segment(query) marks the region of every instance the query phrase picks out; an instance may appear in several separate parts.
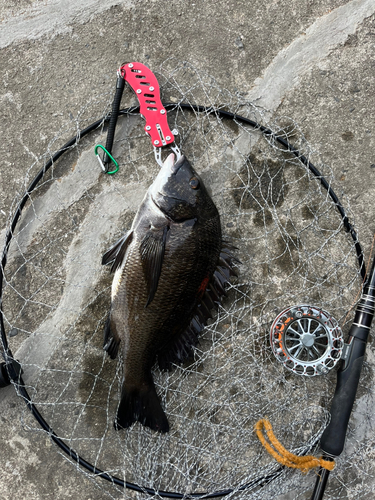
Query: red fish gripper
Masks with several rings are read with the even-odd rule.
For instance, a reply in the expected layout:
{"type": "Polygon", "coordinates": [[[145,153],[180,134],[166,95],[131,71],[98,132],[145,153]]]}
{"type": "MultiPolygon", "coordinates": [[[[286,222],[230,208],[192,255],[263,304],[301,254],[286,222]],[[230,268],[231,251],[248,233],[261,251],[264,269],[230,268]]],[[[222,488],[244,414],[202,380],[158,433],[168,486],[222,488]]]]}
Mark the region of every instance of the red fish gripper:
{"type": "Polygon", "coordinates": [[[136,62],[122,64],[117,73],[116,93],[112,105],[112,110],[109,122],[106,144],[105,148],[99,144],[95,149],[95,153],[104,172],[111,174],[117,172],[118,168],[118,164],[111,155],[117,121],[119,114],[121,99],[126,81],[137,96],[140,106],[139,112],[144,118],[146,122],[144,129],[151,139],[157,163],[162,167],[161,151],[163,147],[168,145],[176,155],[178,160],[181,155],[179,148],[174,142],[175,138],[173,133],[168,126],[167,117],[167,112],[161,101],[159,84],[156,77],[150,69],[142,63],[136,62]],[[97,152],[98,148],[104,149],[103,162],[97,152]],[[117,169],[109,171],[109,165],[112,161],[117,169]]]}
{"type": "Polygon", "coordinates": [[[167,118],[167,113],[160,99],[160,88],[156,77],[150,69],[142,63],[136,62],[127,63],[120,67],[119,73],[135,92],[140,104],[140,113],[145,119],[146,123],[144,129],[151,139],[153,146],[159,148],[173,143],[175,139],[173,134],[168,125],[167,118]]]}

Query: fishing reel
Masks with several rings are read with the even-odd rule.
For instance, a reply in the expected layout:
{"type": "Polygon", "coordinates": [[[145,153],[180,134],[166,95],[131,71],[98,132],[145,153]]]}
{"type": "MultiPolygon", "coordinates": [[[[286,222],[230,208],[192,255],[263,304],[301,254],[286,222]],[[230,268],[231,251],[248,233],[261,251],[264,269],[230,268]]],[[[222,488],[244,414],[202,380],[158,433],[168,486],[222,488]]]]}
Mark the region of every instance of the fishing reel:
{"type": "Polygon", "coordinates": [[[326,311],[318,307],[307,305],[300,305],[287,308],[278,315],[272,324],[270,332],[270,340],[272,349],[275,356],[287,369],[299,375],[310,376],[325,374],[335,366],[342,357],[343,351],[345,345],[342,332],[336,320],[326,311]]]}

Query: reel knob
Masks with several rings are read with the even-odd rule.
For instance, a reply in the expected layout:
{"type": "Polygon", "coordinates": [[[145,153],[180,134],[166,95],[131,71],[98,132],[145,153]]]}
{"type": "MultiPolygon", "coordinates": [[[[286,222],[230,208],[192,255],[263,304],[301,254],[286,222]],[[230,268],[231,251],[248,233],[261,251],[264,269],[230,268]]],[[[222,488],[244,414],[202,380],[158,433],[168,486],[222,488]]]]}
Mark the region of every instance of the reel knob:
{"type": "Polygon", "coordinates": [[[298,305],[286,309],[279,314],[272,324],[270,332],[270,340],[272,349],[275,356],[287,369],[299,375],[310,376],[325,374],[334,367],[341,358],[344,345],[343,335],[337,321],[326,311],[318,307],[307,305],[298,305]]]}

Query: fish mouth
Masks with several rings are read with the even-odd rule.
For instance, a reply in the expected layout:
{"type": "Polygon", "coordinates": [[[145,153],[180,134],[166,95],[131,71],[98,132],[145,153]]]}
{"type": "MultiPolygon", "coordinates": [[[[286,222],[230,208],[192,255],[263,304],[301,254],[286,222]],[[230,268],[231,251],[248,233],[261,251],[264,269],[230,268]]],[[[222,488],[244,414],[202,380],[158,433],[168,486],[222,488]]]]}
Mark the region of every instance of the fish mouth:
{"type": "Polygon", "coordinates": [[[184,155],[182,155],[175,163],[173,160],[173,164],[171,168],[171,172],[175,175],[176,175],[179,169],[180,169],[183,164],[185,159],[184,155]]]}
{"type": "Polygon", "coordinates": [[[183,164],[185,159],[184,155],[181,155],[177,161],[175,161],[175,154],[171,153],[164,162],[161,171],[163,171],[164,175],[168,175],[168,173],[176,174],[183,164]]]}
{"type": "Polygon", "coordinates": [[[150,190],[151,198],[156,207],[164,213],[166,212],[162,207],[161,199],[166,198],[173,200],[180,201],[179,199],[173,197],[170,193],[165,191],[165,187],[169,184],[170,180],[176,176],[180,169],[183,165],[185,161],[185,157],[183,155],[175,162],[175,154],[171,153],[164,162],[162,167],[159,172],[150,190]]]}

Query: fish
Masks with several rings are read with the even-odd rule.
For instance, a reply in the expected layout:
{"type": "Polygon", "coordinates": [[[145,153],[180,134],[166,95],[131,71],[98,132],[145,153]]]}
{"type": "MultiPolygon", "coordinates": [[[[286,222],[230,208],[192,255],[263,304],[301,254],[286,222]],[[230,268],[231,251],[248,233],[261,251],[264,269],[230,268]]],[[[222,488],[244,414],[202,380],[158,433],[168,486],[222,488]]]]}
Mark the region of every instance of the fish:
{"type": "Polygon", "coordinates": [[[124,363],[122,392],[114,425],[116,429],[125,429],[138,421],[143,425],[161,433],[169,432],[169,422],[157,394],[151,371],[156,361],[161,370],[171,370],[174,364],[181,364],[191,357],[201,331],[227,291],[231,276],[236,276],[235,263],[239,262],[232,252],[236,249],[228,241],[223,240],[219,213],[202,180],[183,154],[176,162],[173,152],[167,158],[145,196],[134,218],[131,228],[103,255],[102,264],[112,264],[111,270],[114,274],[111,293],[111,306],[104,330],[104,349],[113,360],[121,349],[124,363]]]}

